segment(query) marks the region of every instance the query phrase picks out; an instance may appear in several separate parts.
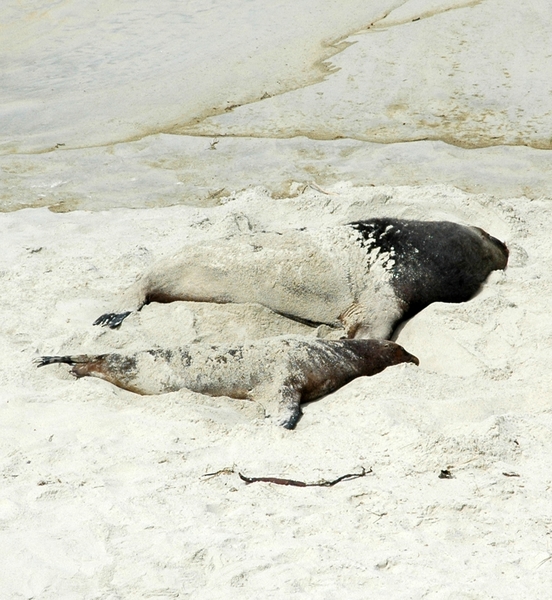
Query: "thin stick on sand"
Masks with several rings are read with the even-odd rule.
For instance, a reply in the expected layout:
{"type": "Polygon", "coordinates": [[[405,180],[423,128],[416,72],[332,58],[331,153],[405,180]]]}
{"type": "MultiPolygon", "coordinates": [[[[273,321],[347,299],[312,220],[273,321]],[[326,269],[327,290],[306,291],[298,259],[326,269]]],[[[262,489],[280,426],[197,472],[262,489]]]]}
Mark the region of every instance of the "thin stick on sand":
{"type": "Polygon", "coordinates": [[[331,487],[342,481],[357,479],[373,472],[371,467],[367,472],[363,467],[360,473],[346,474],[334,480],[323,480],[313,483],[306,483],[306,482],[289,479],[270,477],[245,477],[242,473],[238,473],[240,478],[247,484],[258,482],[263,482],[272,483],[280,485],[284,485],[300,487],[312,487],[316,486],[321,487],[331,487]]]}

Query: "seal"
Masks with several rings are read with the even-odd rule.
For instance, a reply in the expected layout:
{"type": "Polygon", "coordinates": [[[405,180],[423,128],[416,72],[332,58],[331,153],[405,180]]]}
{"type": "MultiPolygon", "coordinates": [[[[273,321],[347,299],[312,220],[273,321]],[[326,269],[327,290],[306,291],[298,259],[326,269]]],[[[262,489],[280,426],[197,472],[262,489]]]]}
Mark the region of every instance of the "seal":
{"type": "Polygon", "coordinates": [[[232,398],[257,400],[272,413],[277,423],[288,429],[293,429],[301,415],[300,403],[316,399],[332,392],[358,377],[374,375],[393,365],[404,363],[419,364],[419,360],[395,342],[380,340],[325,340],[295,336],[284,336],[275,338],[267,338],[234,346],[227,345],[193,344],[181,348],[146,350],[127,355],[117,354],[61,356],[43,356],[37,361],[39,367],[62,362],[72,366],[71,372],[78,378],[88,376],[101,378],[121,388],[140,394],[160,394],[186,388],[192,391],[213,396],[227,396],[232,398]]]}
{"type": "Polygon", "coordinates": [[[168,302],[179,300],[224,303],[258,303],[278,313],[309,324],[344,328],[346,337],[387,339],[400,322],[411,317],[433,302],[463,302],[470,299],[493,270],[505,269],[508,259],[508,250],[505,244],[479,228],[445,221],[417,221],[387,218],[376,218],[323,229],[296,229],[279,232],[261,232],[190,245],[171,257],[161,260],[124,293],[118,310],[99,317],[94,324],[117,328],[132,311],[137,311],[150,302],[168,302]]]}

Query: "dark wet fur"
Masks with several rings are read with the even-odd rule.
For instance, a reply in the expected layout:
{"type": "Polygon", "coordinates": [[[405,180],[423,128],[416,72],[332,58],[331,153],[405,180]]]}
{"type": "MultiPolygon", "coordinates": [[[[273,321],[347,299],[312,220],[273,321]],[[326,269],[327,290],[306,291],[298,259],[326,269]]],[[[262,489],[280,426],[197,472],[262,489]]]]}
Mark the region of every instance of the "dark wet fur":
{"type": "Polygon", "coordinates": [[[392,284],[398,297],[405,302],[406,310],[402,320],[412,317],[433,302],[459,303],[471,299],[492,271],[506,268],[509,252],[505,244],[479,228],[475,228],[481,233],[483,240],[470,228],[451,222],[420,221],[386,218],[378,218],[348,224],[360,233],[362,243],[369,251],[376,247],[395,256],[396,263],[392,270],[392,284]]]}

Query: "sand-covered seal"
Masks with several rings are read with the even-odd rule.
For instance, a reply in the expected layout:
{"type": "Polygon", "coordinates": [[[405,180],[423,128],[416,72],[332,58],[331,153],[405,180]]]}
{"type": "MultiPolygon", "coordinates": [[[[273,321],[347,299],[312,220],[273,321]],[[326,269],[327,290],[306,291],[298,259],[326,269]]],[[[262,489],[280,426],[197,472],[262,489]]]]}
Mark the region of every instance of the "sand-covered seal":
{"type": "Polygon", "coordinates": [[[433,302],[462,302],[472,298],[491,271],[505,268],[509,257],[506,245],[479,228],[443,221],[417,221],[386,218],[375,218],[324,229],[296,229],[279,232],[260,232],[186,246],[176,254],[160,261],[125,292],[115,312],[103,314],[94,324],[117,328],[126,316],[151,302],[167,302],[179,300],[225,303],[259,303],[281,314],[316,325],[321,324],[344,328],[348,337],[388,338],[401,321],[412,316],[433,302]]]}
{"type": "Polygon", "coordinates": [[[257,400],[268,409],[271,416],[284,428],[293,429],[301,415],[300,403],[318,398],[334,391],[357,377],[373,375],[390,366],[405,362],[418,364],[418,359],[399,345],[389,341],[371,340],[339,340],[333,341],[295,336],[262,339],[234,346],[226,345],[196,344],[174,349],[155,349],[127,355],[117,354],[62,356],[45,356],[38,360],[38,366],[60,363],[70,364],[75,377],[92,376],[102,378],[119,387],[140,394],[157,394],[175,391],[184,388],[207,395],[257,400]]]}

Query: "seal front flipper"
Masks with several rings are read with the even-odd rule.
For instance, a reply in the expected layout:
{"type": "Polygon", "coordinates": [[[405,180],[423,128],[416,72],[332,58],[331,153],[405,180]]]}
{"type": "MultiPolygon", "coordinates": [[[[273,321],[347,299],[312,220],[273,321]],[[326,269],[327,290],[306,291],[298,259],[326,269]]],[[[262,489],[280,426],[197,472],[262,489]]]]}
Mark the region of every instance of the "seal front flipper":
{"type": "Polygon", "coordinates": [[[127,311],[122,313],[106,313],[100,316],[93,324],[94,325],[108,326],[112,329],[118,328],[126,317],[131,314],[131,311],[127,311]]]}
{"type": "Polygon", "coordinates": [[[295,429],[298,422],[302,415],[302,411],[298,405],[287,409],[280,414],[276,420],[277,424],[285,428],[290,430],[295,429]]]}
{"type": "Polygon", "coordinates": [[[302,415],[302,412],[300,408],[301,396],[301,392],[290,386],[284,385],[277,391],[277,406],[276,413],[273,420],[279,425],[290,430],[294,429],[302,415]]]}

